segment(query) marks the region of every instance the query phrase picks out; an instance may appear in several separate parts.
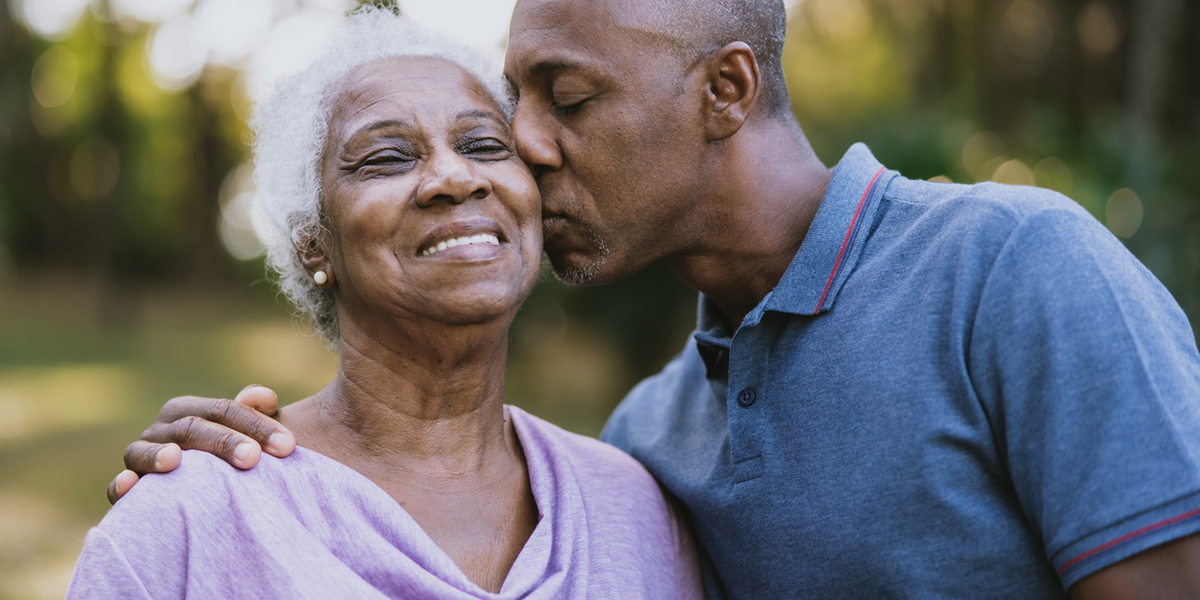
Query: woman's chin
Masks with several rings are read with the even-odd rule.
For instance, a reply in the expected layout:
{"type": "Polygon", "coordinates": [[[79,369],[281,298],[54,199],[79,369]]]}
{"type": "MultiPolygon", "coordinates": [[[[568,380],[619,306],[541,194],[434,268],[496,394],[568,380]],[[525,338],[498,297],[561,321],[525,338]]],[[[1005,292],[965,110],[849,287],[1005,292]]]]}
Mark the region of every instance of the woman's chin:
{"type": "Polygon", "coordinates": [[[495,322],[508,324],[528,295],[527,291],[513,288],[507,285],[489,285],[475,284],[464,289],[448,290],[440,294],[425,294],[425,300],[419,310],[420,318],[447,325],[473,325],[495,322]]]}

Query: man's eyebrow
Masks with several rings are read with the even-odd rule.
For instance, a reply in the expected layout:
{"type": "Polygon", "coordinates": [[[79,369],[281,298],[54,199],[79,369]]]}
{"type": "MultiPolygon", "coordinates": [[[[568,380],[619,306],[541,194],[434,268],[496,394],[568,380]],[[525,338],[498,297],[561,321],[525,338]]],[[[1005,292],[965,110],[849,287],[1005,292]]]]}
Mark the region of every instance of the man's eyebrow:
{"type": "Polygon", "coordinates": [[[529,76],[535,78],[544,77],[564,71],[581,70],[581,65],[555,60],[547,60],[536,63],[528,71],[529,76]]]}

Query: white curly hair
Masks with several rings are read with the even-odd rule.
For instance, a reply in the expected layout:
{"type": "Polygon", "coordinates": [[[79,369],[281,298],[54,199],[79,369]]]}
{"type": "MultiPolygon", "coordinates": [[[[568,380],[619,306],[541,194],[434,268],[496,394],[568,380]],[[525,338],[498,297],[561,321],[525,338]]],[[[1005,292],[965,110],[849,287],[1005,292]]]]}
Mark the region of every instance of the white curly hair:
{"type": "Polygon", "coordinates": [[[250,124],[254,134],[253,157],[257,190],[254,217],[255,229],[267,252],[267,266],[278,274],[278,285],[302,317],[310,321],[314,331],[335,349],[340,338],[333,292],[318,287],[300,262],[296,251],[318,239],[322,232],[321,193],[319,171],[327,133],[327,121],[338,83],[359,66],[378,60],[404,56],[440,58],[458,65],[480,82],[510,120],[513,106],[502,77],[498,58],[466,47],[417,26],[394,7],[365,5],[350,13],[326,47],[306,69],[282,80],[267,99],[256,106],[250,124]]]}

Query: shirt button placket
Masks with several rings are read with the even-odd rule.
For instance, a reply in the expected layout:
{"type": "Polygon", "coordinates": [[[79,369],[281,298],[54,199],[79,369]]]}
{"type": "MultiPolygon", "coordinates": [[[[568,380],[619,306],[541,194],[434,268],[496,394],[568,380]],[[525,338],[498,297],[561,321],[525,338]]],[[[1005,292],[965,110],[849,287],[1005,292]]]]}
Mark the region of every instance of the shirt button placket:
{"type": "Polygon", "coordinates": [[[760,399],[760,390],[764,368],[763,363],[764,356],[759,355],[761,344],[757,343],[754,328],[742,329],[731,347],[729,373],[730,390],[728,400],[731,454],[734,482],[739,483],[759,478],[764,474],[762,438],[763,419],[767,416],[756,404],[760,399]]]}

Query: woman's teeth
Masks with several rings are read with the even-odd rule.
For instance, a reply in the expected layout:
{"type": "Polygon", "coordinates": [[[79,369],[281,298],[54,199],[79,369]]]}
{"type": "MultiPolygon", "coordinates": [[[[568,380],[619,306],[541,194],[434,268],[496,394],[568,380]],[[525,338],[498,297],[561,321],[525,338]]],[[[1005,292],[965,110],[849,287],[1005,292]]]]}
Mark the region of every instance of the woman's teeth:
{"type": "Polygon", "coordinates": [[[484,243],[499,246],[499,241],[497,236],[489,234],[479,234],[472,236],[458,237],[440,242],[436,245],[421,252],[422,256],[428,256],[449,248],[458,246],[480,244],[484,243]]]}

